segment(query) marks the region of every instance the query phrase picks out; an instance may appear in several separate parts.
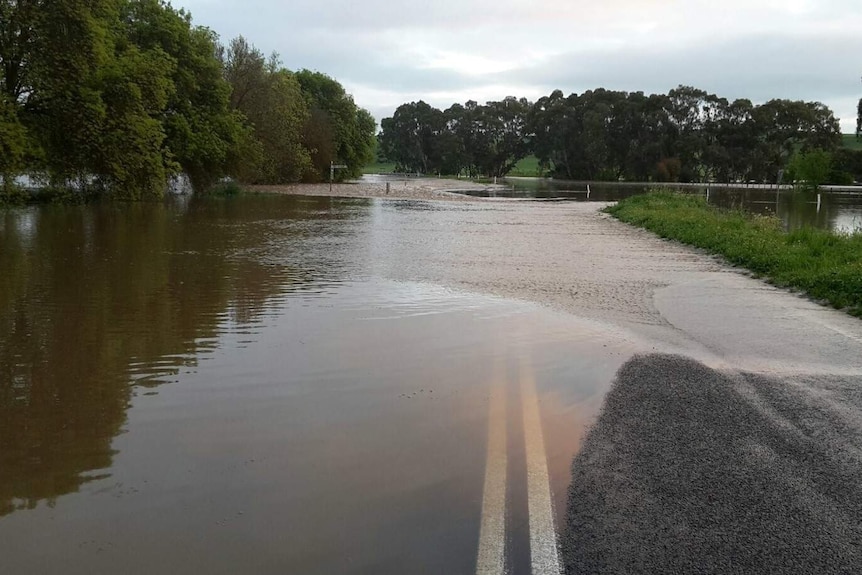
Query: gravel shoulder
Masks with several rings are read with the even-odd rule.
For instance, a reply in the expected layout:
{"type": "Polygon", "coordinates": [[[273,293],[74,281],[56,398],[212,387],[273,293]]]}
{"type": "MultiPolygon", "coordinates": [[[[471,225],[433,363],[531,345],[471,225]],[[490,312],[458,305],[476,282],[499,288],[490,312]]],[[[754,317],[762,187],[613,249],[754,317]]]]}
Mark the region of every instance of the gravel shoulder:
{"type": "Polygon", "coordinates": [[[862,402],[862,377],[776,378],[753,374],[718,371],[677,355],[636,356],[621,368],[601,414],[574,463],[562,549],[567,573],[589,574],[656,573],[862,573],[862,402]]]}

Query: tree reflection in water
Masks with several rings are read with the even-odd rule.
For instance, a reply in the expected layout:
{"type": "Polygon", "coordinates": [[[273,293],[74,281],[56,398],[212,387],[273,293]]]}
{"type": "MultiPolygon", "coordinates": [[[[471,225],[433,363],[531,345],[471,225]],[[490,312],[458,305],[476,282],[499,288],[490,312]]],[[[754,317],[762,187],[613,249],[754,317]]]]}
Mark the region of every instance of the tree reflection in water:
{"type": "Polygon", "coordinates": [[[314,231],[314,222],[349,216],[349,211],[333,209],[334,199],[248,197],[232,200],[190,200],[185,205],[155,204],[46,207],[7,211],[0,218],[0,484],[0,516],[37,506],[42,500],[52,505],[59,496],[77,491],[86,482],[109,476],[113,458],[112,441],[123,429],[135,389],[170,382],[183,367],[193,366],[216,340],[227,319],[234,325],[254,323],[279,293],[307,289],[339,272],[337,265],[311,266],[289,247],[314,231]]]}

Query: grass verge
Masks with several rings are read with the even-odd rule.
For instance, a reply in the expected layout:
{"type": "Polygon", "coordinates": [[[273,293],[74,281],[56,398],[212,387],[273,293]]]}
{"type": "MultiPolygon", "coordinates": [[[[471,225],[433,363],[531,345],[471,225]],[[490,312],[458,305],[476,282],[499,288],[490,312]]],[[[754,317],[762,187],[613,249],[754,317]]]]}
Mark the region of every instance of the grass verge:
{"type": "Polygon", "coordinates": [[[605,209],[609,213],[624,222],[645,228],[664,238],[673,239],[722,256],[730,263],[747,269],[777,286],[798,289],[811,297],[862,318],[862,234],[846,235],[807,227],[790,233],[785,232],[777,218],[758,216],[738,210],[724,210],[707,205],[703,198],[669,191],[656,191],[626,199],[605,209]]]}

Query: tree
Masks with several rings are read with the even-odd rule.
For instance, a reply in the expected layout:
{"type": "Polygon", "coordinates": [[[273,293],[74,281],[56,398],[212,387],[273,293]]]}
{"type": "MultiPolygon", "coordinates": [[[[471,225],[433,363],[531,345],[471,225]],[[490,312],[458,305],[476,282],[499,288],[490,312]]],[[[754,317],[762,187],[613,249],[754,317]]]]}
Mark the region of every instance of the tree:
{"type": "Polygon", "coordinates": [[[832,157],[830,153],[821,149],[814,149],[807,151],[799,151],[795,153],[788,167],[792,177],[797,181],[800,186],[816,191],[820,185],[826,182],[832,168],[832,157]]]}
{"type": "Polygon", "coordinates": [[[528,131],[532,137],[532,148],[542,166],[551,168],[553,173],[567,179],[573,179],[573,168],[568,147],[569,137],[576,129],[576,121],[573,103],[577,98],[576,93],[566,98],[561,90],[555,90],[548,96],[539,99],[534,105],[528,116],[528,131]]]}
{"type": "Polygon", "coordinates": [[[8,102],[4,96],[0,96],[0,179],[2,183],[0,187],[0,196],[9,195],[14,191],[14,178],[22,168],[27,146],[27,133],[17,116],[16,107],[8,102]]]}
{"type": "Polygon", "coordinates": [[[392,117],[384,119],[381,123],[382,129],[381,142],[386,156],[396,162],[396,170],[417,173],[434,173],[440,171],[443,159],[440,148],[440,137],[447,129],[444,113],[421,100],[399,106],[392,117]]]}
{"type": "Polygon", "coordinates": [[[303,128],[309,119],[309,113],[298,82],[292,73],[282,68],[276,54],[267,59],[241,36],[231,41],[221,53],[225,77],[231,87],[230,103],[233,109],[241,112],[248,121],[252,131],[237,175],[245,182],[274,184],[298,181],[312,168],[312,154],[303,144],[303,128]]]}
{"type": "Polygon", "coordinates": [[[705,180],[707,173],[706,157],[709,140],[708,130],[712,127],[708,118],[709,102],[716,97],[702,90],[687,86],[680,86],[668,93],[668,115],[675,129],[672,139],[671,150],[674,156],[679,159],[681,165],[680,180],[686,182],[705,180]]]}
{"type": "Polygon", "coordinates": [[[474,132],[475,138],[473,152],[475,165],[478,172],[490,177],[504,176],[514,167],[516,163],[528,153],[528,142],[526,134],[527,113],[532,105],[525,99],[518,99],[514,97],[508,97],[501,101],[492,101],[478,108],[474,118],[474,132]]]}
{"type": "Polygon", "coordinates": [[[310,152],[311,166],[302,177],[305,182],[316,182],[323,181],[329,177],[329,170],[331,163],[335,163],[337,159],[337,145],[336,136],[331,118],[326,112],[317,107],[312,107],[309,112],[309,116],[303,128],[302,142],[304,147],[310,152]]]}
{"type": "Polygon", "coordinates": [[[165,135],[160,117],[175,89],[170,77],[175,64],[165,53],[159,50],[142,51],[135,46],[119,40],[113,59],[101,71],[101,97],[105,110],[105,117],[98,136],[99,154],[93,157],[89,167],[100,179],[100,183],[115,197],[126,200],[157,199],[164,195],[167,177],[173,165],[163,150],[165,135]]]}
{"type": "Polygon", "coordinates": [[[167,148],[197,191],[205,191],[223,176],[235,172],[243,151],[242,146],[248,138],[241,114],[231,109],[229,103],[231,88],[223,75],[222,65],[217,56],[218,46],[216,35],[209,29],[192,25],[190,15],[182,10],[178,11],[162,0],[137,0],[129,4],[128,20],[132,39],[141,47],[161,49],[177,62],[173,79],[176,89],[166,107],[163,117],[167,148]]]}
{"type": "MultiPolygon", "coordinates": [[[[337,173],[339,178],[358,177],[362,172],[362,168],[374,159],[376,123],[369,112],[356,106],[352,98],[337,81],[324,74],[303,69],[295,74],[314,122],[312,127],[329,131],[334,135],[335,160],[348,166],[337,173]]],[[[329,164],[322,165],[315,163],[318,177],[328,178],[329,164]]]]}
{"type": "Polygon", "coordinates": [[[856,136],[857,140],[862,138],[862,99],[860,99],[857,106],[856,136]]]}
{"type": "Polygon", "coordinates": [[[37,36],[37,22],[44,2],[40,0],[0,0],[0,76],[0,89],[10,103],[24,103],[31,90],[31,64],[33,57],[33,49],[37,36]]]}
{"type": "Polygon", "coordinates": [[[22,89],[28,93],[25,106],[26,120],[44,153],[44,166],[55,186],[73,185],[81,189],[90,187],[95,164],[102,164],[100,140],[104,130],[108,111],[102,98],[103,70],[113,63],[114,49],[110,23],[115,6],[107,0],[88,2],[71,0],[42,3],[33,23],[33,37],[26,69],[19,72],[19,76],[27,79],[27,86],[22,89]]]}

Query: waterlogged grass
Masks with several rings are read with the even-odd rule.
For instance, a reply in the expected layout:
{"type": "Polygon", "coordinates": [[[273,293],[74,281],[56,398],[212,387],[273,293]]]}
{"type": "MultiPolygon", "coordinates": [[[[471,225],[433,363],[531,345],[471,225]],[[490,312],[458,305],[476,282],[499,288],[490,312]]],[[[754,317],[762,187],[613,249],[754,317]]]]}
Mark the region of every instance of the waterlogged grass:
{"type": "Polygon", "coordinates": [[[720,209],[707,205],[702,197],[664,191],[658,191],[625,199],[605,210],[622,221],[648,229],[665,238],[673,239],[721,255],[732,264],[746,268],[777,286],[797,289],[812,297],[862,318],[862,233],[847,235],[807,227],[790,233],[785,232],[777,218],[758,216],[741,211],[720,209]]]}

